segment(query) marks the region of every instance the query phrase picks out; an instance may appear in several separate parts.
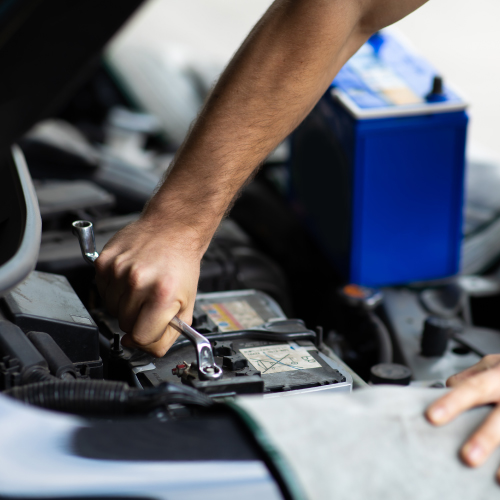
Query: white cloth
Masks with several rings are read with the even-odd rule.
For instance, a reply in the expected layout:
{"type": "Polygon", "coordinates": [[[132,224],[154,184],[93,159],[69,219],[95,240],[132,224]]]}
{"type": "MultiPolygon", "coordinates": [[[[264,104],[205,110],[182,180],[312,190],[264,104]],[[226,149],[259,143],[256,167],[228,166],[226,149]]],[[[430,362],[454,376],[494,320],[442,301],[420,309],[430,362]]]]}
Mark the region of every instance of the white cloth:
{"type": "MultiPolygon", "coordinates": [[[[246,500],[263,499],[277,500],[282,497],[274,480],[264,464],[258,460],[236,461],[128,461],[91,459],[75,455],[71,445],[74,433],[88,423],[78,418],[25,405],[0,394],[0,497],[45,498],[66,497],[141,497],[162,500],[180,499],[185,500],[246,500]]],[[[141,435],[138,429],[139,434],[131,439],[139,440],[141,435]]],[[[122,436],[126,440],[130,436],[122,436]]]]}

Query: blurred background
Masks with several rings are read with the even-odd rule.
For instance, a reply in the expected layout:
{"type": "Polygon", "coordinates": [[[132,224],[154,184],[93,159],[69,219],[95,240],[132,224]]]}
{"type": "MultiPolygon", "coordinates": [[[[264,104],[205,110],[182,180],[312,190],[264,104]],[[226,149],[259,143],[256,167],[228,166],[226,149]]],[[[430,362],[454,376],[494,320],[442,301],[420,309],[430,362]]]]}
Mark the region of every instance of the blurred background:
{"type": "MultiPolygon", "coordinates": [[[[469,143],[482,146],[500,156],[500,143],[497,130],[500,113],[500,100],[497,96],[497,89],[500,83],[499,45],[497,36],[500,5],[496,0],[430,0],[426,5],[393,26],[409,40],[415,49],[438,68],[443,76],[463,93],[470,105],[469,143]]],[[[163,44],[166,51],[179,64],[188,64],[204,63],[207,67],[221,68],[225,65],[255,23],[272,2],[267,0],[150,0],[136,17],[124,28],[111,45],[109,52],[112,56],[134,44],[154,49],[163,44]]]]}

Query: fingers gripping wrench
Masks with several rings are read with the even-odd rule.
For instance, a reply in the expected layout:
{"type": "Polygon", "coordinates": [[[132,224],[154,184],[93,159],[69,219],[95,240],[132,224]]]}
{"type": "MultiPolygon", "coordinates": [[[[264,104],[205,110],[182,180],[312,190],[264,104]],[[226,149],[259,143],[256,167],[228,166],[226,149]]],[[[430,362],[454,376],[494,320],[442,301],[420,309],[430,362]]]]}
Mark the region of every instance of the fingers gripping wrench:
{"type": "MultiPolygon", "coordinates": [[[[170,323],[173,328],[187,337],[195,347],[198,367],[198,372],[200,379],[209,380],[216,380],[222,376],[222,369],[216,365],[214,358],[211,344],[204,336],[175,316],[170,323]]],[[[94,232],[92,222],[80,220],[72,223],[72,233],[78,237],[83,257],[92,266],[99,255],[96,249],[94,232]]]]}

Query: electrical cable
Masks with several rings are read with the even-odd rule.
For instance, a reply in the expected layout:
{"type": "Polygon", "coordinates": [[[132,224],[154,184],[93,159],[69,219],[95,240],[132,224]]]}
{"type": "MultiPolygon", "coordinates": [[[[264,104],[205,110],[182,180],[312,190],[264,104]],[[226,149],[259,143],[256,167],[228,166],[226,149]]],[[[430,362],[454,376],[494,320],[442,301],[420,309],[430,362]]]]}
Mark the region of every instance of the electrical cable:
{"type": "MultiPolygon", "coordinates": [[[[262,332],[254,330],[239,330],[241,331],[207,334],[203,334],[209,341],[221,341],[245,339],[284,342],[304,340],[316,341],[317,332],[310,331],[286,333],[280,333],[262,332]]],[[[169,351],[170,353],[184,347],[192,345],[190,340],[181,338],[173,344],[169,351]]]]}

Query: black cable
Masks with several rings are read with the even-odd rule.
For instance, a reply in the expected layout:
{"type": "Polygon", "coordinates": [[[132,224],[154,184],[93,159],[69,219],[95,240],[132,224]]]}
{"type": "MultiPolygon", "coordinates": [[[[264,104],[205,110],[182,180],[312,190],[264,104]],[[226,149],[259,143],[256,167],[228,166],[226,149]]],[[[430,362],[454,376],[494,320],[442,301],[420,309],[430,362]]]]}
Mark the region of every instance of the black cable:
{"type": "Polygon", "coordinates": [[[387,328],[383,322],[376,314],[371,311],[368,312],[368,317],[374,328],[374,331],[377,338],[378,350],[378,360],[377,364],[386,363],[392,363],[393,359],[393,347],[391,338],[389,332],[387,328]]]}
{"type": "Polygon", "coordinates": [[[166,383],[161,384],[157,387],[144,390],[131,388],[125,383],[121,382],[98,380],[76,380],[70,381],[55,379],[51,379],[12,388],[4,392],[4,394],[28,404],[52,410],[83,415],[119,415],[148,412],[154,408],[174,403],[207,407],[213,404],[211,399],[190,387],[166,383]]]}
{"type": "MultiPolygon", "coordinates": [[[[283,342],[306,340],[310,340],[314,343],[316,340],[316,332],[310,331],[303,332],[283,333],[260,332],[255,330],[242,330],[234,332],[203,334],[209,341],[220,341],[244,339],[283,342]]],[[[192,345],[191,341],[187,339],[178,339],[169,350],[169,353],[174,352],[180,348],[192,345]]]]}

